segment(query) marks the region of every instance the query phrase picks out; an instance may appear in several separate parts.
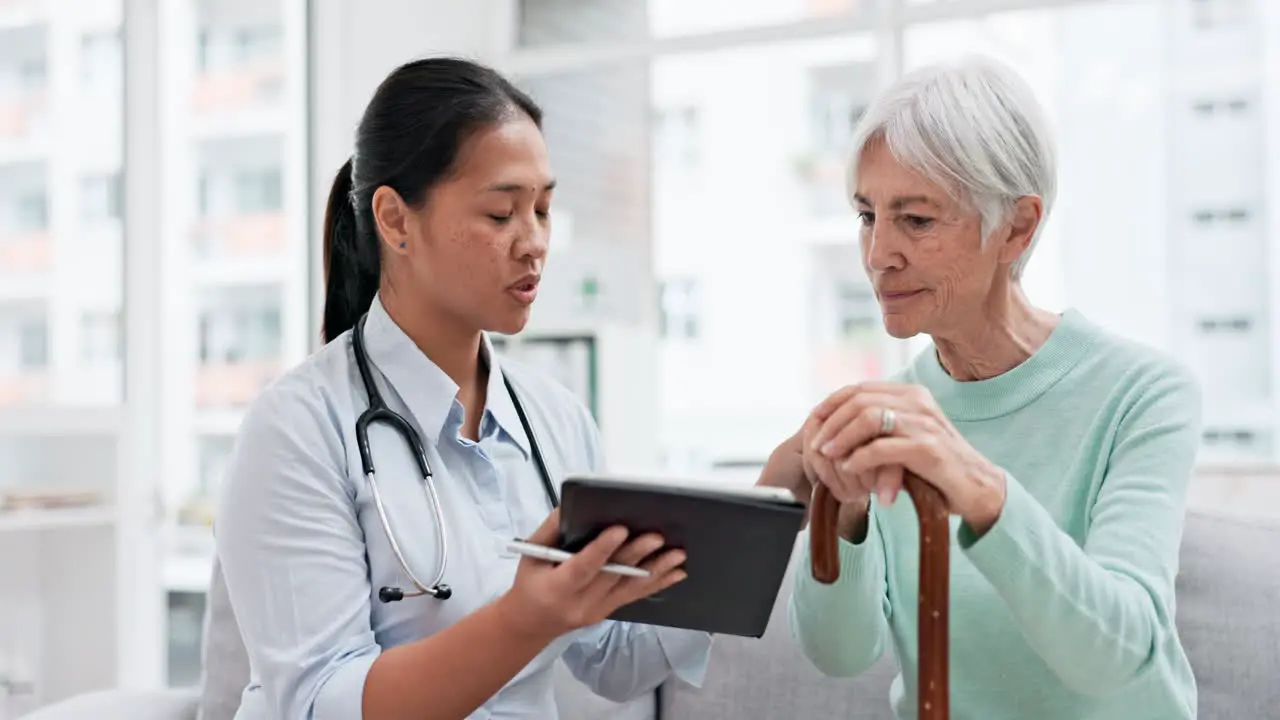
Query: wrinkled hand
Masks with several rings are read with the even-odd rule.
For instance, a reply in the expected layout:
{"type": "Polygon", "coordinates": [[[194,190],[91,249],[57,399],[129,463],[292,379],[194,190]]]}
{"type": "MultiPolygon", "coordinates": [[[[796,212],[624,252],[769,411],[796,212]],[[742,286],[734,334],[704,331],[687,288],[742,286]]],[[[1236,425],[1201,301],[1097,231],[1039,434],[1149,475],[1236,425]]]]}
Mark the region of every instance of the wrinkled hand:
{"type": "Polygon", "coordinates": [[[971,446],[944,415],[928,390],[919,385],[884,382],[868,382],[840,389],[815,407],[806,426],[815,428],[805,450],[813,454],[818,477],[839,501],[848,502],[875,493],[883,505],[891,505],[902,488],[904,468],[940,490],[951,513],[958,515],[979,535],[995,523],[1004,504],[1005,480],[1003,471],[971,446]],[[892,410],[892,427],[884,433],[885,411],[892,410]]]}
{"type": "MultiPolygon", "coordinates": [[[[665,544],[661,535],[650,533],[628,540],[628,531],[622,527],[613,527],[606,530],[570,559],[558,565],[534,558],[521,557],[513,586],[500,601],[507,609],[507,615],[518,632],[551,639],[577,629],[599,623],[621,607],[661,591],[685,579],[683,550],[671,549],[655,555],[665,544]],[[651,572],[649,578],[636,578],[601,572],[601,567],[610,562],[641,567],[651,572]]],[[[555,509],[526,541],[551,546],[557,541],[559,509],[555,509]]]]}
{"type": "MultiPolygon", "coordinates": [[[[807,423],[802,428],[778,446],[771,454],[757,482],[757,486],[781,487],[790,490],[797,499],[808,507],[811,501],[814,484],[820,482],[818,472],[834,472],[830,469],[831,463],[824,458],[816,457],[810,449],[811,444],[805,442],[807,432],[810,438],[820,425],[807,423]]],[[[851,539],[861,535],[860,524],[866,517],[866,502],[856,502],[841,503],[836,529],[845,537],[851,539]]],[[[802,531],[808,525],[809,517],[807,512],[801,527],[802,531]]]]}

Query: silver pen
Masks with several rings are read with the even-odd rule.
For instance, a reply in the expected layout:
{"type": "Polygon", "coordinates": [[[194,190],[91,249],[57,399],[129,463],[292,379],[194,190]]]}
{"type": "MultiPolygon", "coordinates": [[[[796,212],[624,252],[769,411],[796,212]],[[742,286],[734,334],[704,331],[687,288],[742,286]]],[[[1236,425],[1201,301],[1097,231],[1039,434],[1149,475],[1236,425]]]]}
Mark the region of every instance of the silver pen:
{"type": "MultiPolygon", "coordinates": [[[[507,551],[555,563],[559,563],[571,559],[574,555],[566,551],[546,546],[519,540],[512,540],[507,543],[507,551]]],[[[602,572],[632,577],[645,578],[651,575],[650,571],[631,566],[613,563],[608,563],[602,567],[602,572]]]]}

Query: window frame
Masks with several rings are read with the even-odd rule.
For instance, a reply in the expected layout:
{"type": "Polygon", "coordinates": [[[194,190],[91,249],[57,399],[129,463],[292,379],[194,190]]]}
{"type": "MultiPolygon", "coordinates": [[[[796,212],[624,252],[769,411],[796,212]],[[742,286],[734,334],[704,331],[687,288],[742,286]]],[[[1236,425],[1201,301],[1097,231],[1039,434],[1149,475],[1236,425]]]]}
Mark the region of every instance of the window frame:
{"type": "MultiPolygon", "coordinates": [[[[867,11],[838,16],[796,20],[748,27],[723,29],[672,36],[620,41],[615,39],[524,47],[517,45],[518,27],[509,28],[506,52],[495,59],[495,65],[505,73],[525,79],[532,79],[572,72],[580,73],[639,60],[652,64],[666,57],[862,34],[871,34],[876,44],[875,75],[879,84],[884,85],[901,76],[904,65],[903,46],[907,30],[915,25],[965,19],[1007,12],[1041,10],[1099,3],[1104,0],[958,0],[913,6],[906,0],[883,0],[867,11]]],[[[910,341],[889,340],[887,359],[901,366],[907,363],[917,349],[910,341]]],[[[519,0],[505,0],[509,17],[516,23],[519,16],[519,0]]]]}

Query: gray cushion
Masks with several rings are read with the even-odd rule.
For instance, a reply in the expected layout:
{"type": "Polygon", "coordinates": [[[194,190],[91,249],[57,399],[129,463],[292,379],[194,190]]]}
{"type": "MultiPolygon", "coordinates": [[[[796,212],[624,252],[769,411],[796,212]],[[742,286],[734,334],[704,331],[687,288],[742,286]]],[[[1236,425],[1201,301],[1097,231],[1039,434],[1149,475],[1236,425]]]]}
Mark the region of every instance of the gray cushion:
{"type": "Polygon", "coordinates": [[[194,692],[184,689],[179,690],[141,691],[108,690],[86,693],[48,706],[24,716],[24,720],[195,720],[197,700],[194,692]]]}
{"type": "Polygon", "coordinates": [[[233,720],[241,701],[242,694],[250,679],[250,663],[230,601],[219,561],[215,556],[212,576],[207,598],[202,644],[202,661],[201,692],[198,720],[233,720]]]}
{"type": "Polygon", "coordinates": [[[1280,602],[1280,523],[1192,512],[1186,522],[1177,587],[1177,624],[1196,676],[1199,694],[1199,717],[1208,720],[1275,717],[1280,704],[1280,628],[1274,611],[1280,602]]]}
{"type": "Polygon", "coordinates": [[[766,633],[759,639],[717,636],[704,688],[696,689],[674,680],[662,688],[663,720],[775,720],[779,718],[839,718],[843,720],[894,720],[889,703],[889,686],[898,670],[890,649],[880,662],[856,678],[830,678],[823,675],[802,655],[788,628],[787,607],[799,549],[799,544],[774,607],[766,633]]]}

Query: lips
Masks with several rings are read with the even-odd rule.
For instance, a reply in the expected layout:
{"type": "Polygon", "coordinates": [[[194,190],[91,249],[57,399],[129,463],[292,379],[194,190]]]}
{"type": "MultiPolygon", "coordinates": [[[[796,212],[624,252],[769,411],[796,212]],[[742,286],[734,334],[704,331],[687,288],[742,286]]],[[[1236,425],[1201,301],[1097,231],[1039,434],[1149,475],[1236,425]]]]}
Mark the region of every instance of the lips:
{"type": "Polygon", "coordinates": [[[923,292],[922,290],[896,290],[892,291],[886,290],[881,290],[880,295],[881,299],[892,300],[903,299],[911,297],[923,292]]]}
{"type": "Polygon", "coordinates": [[[536,298],[540,278],[535,275],[528,275],[508,287],[507,292],[519,303],[523,305],[531,305],[536,298]]]}

